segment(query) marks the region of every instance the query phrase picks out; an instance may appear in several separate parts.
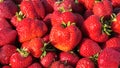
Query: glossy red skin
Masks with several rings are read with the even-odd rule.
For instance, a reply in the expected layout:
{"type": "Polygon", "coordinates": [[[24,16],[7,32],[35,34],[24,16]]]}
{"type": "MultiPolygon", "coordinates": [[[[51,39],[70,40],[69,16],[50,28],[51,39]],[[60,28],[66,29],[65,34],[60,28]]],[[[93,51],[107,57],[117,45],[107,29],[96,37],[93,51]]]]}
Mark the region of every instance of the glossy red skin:
{"type": "Polygon", "coordinates": [[[29,51],[32,55],[33,56],[37,58],[39,58],[41,56],[42,52],[42,50],[41,50],[43,47],[43,42],[41,38],[33,38],[35,39],[31,39],[30,41],[27,41],[22,44],[22,48],[24,48],[28,50],[28,53],[29,51]]]}
{"type": "Polygon", "coordinates": [[[79,60],[79,58],[76,54],[67,52],[62,52],[59,54],[60,60],[60,61],[65,62],[67,61],[67,63],[73,66],[76,66],[76,64],[79,60]]]}
{"type": "Polygon", "coordinates": [[[86,19],[82,25],[82,28],[81,28],[84,33],[88,35],[87,36],[91,37],[89,38],[97,42],[104,42],[108,40],[108,35],[103,32],[102,31],[102,25],[100,21],[100,18],[99,17],[95,15],[92,15],[86,19]]]}
{"type": "Polygon", "coordinates": [[[42,68],[42,66],[38,63],[36,62],[34,63],[27,67],[30,68],[42,68]]]}
{"type": "Polygon", "coordinates": [[[81,32],[75,25],[71,25],[65,28],[61,25],[57,25],[59,26],[53,26],[50,33],[50,40],[53,46],[60,50],[65,51],[66,52],[71,50],[75,48],[80,41],[82,37],[81,32]]]}
{"type": "Polygon", "coordinates": [[[109,0],[112,2],[112,6],[116,8],[116,7],[120,7],[120,1],[118,0],[109,0]]]}
{"type": "Polygon", "coordinates": [[[43,21],[36,19],[35,20],[28,18],[24,18],[19,24],[16,29],[18,33],[19,39],[20,42],[24,42],[32,39],[36,37],[42,37],[47,31],[48,30],[47,27],[43,21]]]}
{"type": "Polygon", "coordinates": [[[50,67],[51,68],[75,68],[70,65],[64,65],[66,64],[59,62],[61,61],[55,61],[55,63],[54,61],[50,67]]]}
{"type": "Polygon", "coordinates": [[[94,15],[96,15],[100,17],[104,17],[103,16],[107,18],[109,18],[113,11],[112,5],[109,0],[104,0],[100,2],[94,4],[93,11],[94,15]]]}
{"type": "Polygon", "coordinates": [[[119,60],[120,56],[120,53],[117,51],[111,48],[105,48],[100,54],[98,57],[98,64],[99,68],[108,68],[109,67],[114,68],[118,68],[119,66],[120,58],[119,60]]]}
{"type": "Polygon", "coordinates": [[[3,64],[9,64],[10,58],[12,54],[16,52],[16,47],[13,45],[4,45],[4,46],[0,48],[0,63],[3,64]]]}
{"type": "Polygon", "coordinates": [[[50,66],[52,62],[54,62],[57,56],[54,52],[47,52],[46,56],[45,56],[42,58],[41,58],[40,62],[44,68],[49,68],[49,66],[50,66]]]}
{"type": "Polygon", "coordinates": [[[95,3],[95,0],[84,0],[84,6],[87,8],[85,9],[92,10],[95,3]]]}
{"type": "Polygon", "coordinates": [[[11,0],[4,0],[4,1],[0,3],[0,17],[5,18],[11,19],[15,14],[18,10],[17,5],[11,0]]]}
{"type": "Polygon", "coordinates": [[[20,21],[18,20],[17,16],[13,16],[11,19],[11,23],[14,27],[18,27],[16,26],[18,25],[20,21]]]}
{"type": "Polygon", "coordinates": [[[120,13],[118,13],[115,19],[117,20],[115,21],[113,21],[111,25],[113,31],[116,33],[120,34],[120,20],[119,22],[120,18],[120,13]]]}
{"type": "Polygon", "coordinates": [[[116,37],[114,37],[110,38],[110,39],[106,41],[105,48],[113,48],[119,51],[120,51],[120,38],[116,37]]]}
{"type": "Polygon", "coordinates": [[[25,68],[29,66],[32,62],[32,58],[31,55],[26,56],[28,57],[22,57],[24,56],[20,55],[21,54],[17,52],[13,54],[10,59],[10,63],[12,68],[25,68]]]}
{"type": "Polygon", "coordinates": [[[93,62],[88,58],[83,58],[79,60],[76,66],[76,68],[95,68],[95,66],[93,62]]]}
{"type": "Polygon", "coordinates": [[[79,52],[80,56],[81,55],[84,57],[89,57],[94,55],[100,52],[101,50],[100,46],[98,45],[99,44],[94,41],[90,39],[86,38],[85,37],[80,45],[79,52]]]}
{"type": "Polygon", "coordinates": [[[43,6],[43,5],[40,0],[28,0],[30,1],[23,0],[20,5],[20,8],[23,13],[26,17],[34,19],[39,18],[37,19],[44,18],[45,14],[45,10],[43,6]]]}

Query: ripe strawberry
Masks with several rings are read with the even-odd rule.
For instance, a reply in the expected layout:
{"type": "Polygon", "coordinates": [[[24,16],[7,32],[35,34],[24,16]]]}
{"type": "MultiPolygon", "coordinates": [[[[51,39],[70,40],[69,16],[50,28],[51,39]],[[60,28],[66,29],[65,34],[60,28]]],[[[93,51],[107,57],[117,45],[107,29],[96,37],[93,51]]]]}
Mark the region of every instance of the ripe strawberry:
{"type": "Polygon", "coordinates": [[[107,26],[107,24],[101,21],[100,22],[100,17],[99,17],[95,15],[92,15],[86,19],[82,25],[82,28],[81,28],[84,33],[88,35],[86,36],[88,36],[93,40],[97,42],[104,42],[108,40],[108,34],[109,36],[111,31],[109,30],[109,26],[107,26]]]}
{"type": "Polygon", "coordinates": [[[34,19],[39,18],[37,19],[44,18],[45,14],[45,10],[43,5],[41,1],[39,0],[23,0],[20,5],[20,8],[23,13],[26,17],[34,19]]]}
{"type": "Polygon", "coordinates": [[[0,0],[0,17],[5,18],[11,19],[15,14],[18,10],[17,6],[15,4],[12,0],[0,0]]]}
{"type": "Polygon", "coordinates": [[[10,63],[12,68],[25,68],[29,66],[32,62],[32,56],[23,49],[21,50],[16,49],[19,51],[15,53],[10,57],[10,63]]]}
{"type": "Polygon", "coordinates": [[[36,62],[27,67],[28,68],[42,68],[42,66],[40,65],[41,64],[36,62]]]}
{"type": "Polygon", "coordinates": [[[13,45],[4,45],[4,46],[0,48],[0,63],[3,64],[9,64],[9,61],[12,54],[16,52],[16,47],[13,45]]]}
{"type": "Polygon", "coordinates": [[[36,19],[35,20],[28,18],[24,18],[19,24],[16,29],[18,33],[19,39],[20,42],[24,42],[32,39],[36,37],[41,37],[47,32],[47,28],[44,22],[36,19]]]}
{"type": "Polygon", "coordinates": [[[31,53],[34,57],[39,58],[41,55],[42,54],[43,42],[41,38],[35,38],[33,39],[32,39],[23,43],[22,46],[22,48],[28,49],[26,50],[31,53]]]}
{"type": "Polygon", "coordinates": [[[95,66],[93,62],[88,58],[84,58],[80,59],[77,63],[76,68],[95,68],[95,66]]]}
{"type": "Polygon", "coordinates": [[[116,15],[118,16],[112,15],[116,17],[114,19],[113,17],[113,20],[111,24],[112,30],[116,33],[120,34],[120,20],[119,22],[120,17],[120,13],[119,13],[116,15]]]}
{"type": "Polygon", "coordinates": [[[107,18],[112,14],[113,8],[112,10],[112,5],[109,0],[103,0],[103,1],[95,3],[93,9],[93,13],[98,16],[100,17],[104,17],[103,16],[107,18]]]}
{"type": "Polygon", "coordinates": [[[54,61],[50,67],[51,68],[75,68],[70,65],[66,63],[60,62],[62,61],[55,61],[55,63],[54,61]]]}
{"type": "Polygon", "coordinates": [[[93,15],[93,11],[91,10],[86,10],[83,17],[86,19],[90,16],[93,15]]]}
{"type": "Polygon", "coordinates": [[[61,52],[59,56],[60,57],[60,61],[65,62],[66,62],[71,65],[74,66],[76,66],[77,61],[78,63],[79,58],[76,54],[67,52],[61,52]]]}
{"type": "Polygon", "coordinates": [[[74,25],[69,23],[67,24],[63,24],[65,25],[60,24],[62,25],[53,26],[50,33],[50,40],[53,46],[60,50],[65,51],[66,52],[71,50],[75,48],[80,41],[82,36],[81,33],[81,31],[74,25]]]}
{"type": "Polygon", "coordinates": [[[95,0],[85,0],[82,2],[84,2],[84,6],[87,8],[85,9],[92,10],[95,3],[95,0]]]}
{"type": "Polygon", "coordinates": [[[45,56],[43,56],[40,60],[40,62],[44,68],[49,68],[49,66],[50,66],[52,62],[54,62],[57,56],[54,52],[47,52],[45,56]]]}
{"type": "Polygon", "coordinates": [[[84,57],[89,57],[94,55],[100,52],[101,50],[100,46],[95,42],[93,40],[86,38],[85,37],[80,45],[79,51],[80,55],[82,55],[84,57]]]}
{"type": "Polygon", "coordinates": [[[105,48],[113,48],[119,51],[120,51],[120,38],[114,37],[110,38],[107,42],[106,40],[105,48]]]}
{"type": "Polygon", "coordinates": [[[112,4],[112,5],[114,8],[119,7],[120,7],[120,1],[118,0],[110,0],[112,4]]]}
{"type": "Polygon", "coordinates": [[[99,68],[110,68],[108,67],[113,68],[118,68],[119,67],[120,57],[120,53],[117,51],[111,48],[105,48],[100,54],[98,58],[98,64],[99,68]]]}

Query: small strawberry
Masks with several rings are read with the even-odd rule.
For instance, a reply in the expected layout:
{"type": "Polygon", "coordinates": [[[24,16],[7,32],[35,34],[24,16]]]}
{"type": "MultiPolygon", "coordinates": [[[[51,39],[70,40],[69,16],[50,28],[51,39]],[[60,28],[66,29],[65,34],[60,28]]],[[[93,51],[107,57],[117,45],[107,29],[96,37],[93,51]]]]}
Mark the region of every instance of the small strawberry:
{"type": "Polygon", "coordinates": [[[76,66],[77,61],[78,63],[79,58],[76,54],[67,52],[61,52],[59,56],[60,57],[60,61],[65,62],[66,62],[71,65],[74,66],[76,66]]]}
{"type": "Polygon", "coordinates": [[[42,66],[40,65],[41,64],[36,62],[27,67],[28,68],[42,68],[42,66]]]}
{"type": "Polygon", "coordinates": [[[109,18],[109,17],[112,13],[113,11],[111,2],[108,0],[101,0],[103,1],[98,1],[98,2],[94,4],[93,11],[94,14],[100,17],[104,17],[109,18]]]}
{"type": "Polygon", "coordinates": [[[80,55],[82,55],[84,57],[89,57],[94,55],[100,52],[101,50],[100,46],[94,41],[90,39],[86,38],[85,37],[80,45],[79,51],[80,55]]]}
{"type": "Polygon", "coordinates": [[[17,6],[15,4],[12,0],[0,0],[0,17],[5,18],[11,19],[15,14],[18,10],[17,6]]]}
{"type": "Polygon", "coordinates": [[[4,45],[4,46],[0,48],[0,63],[3,64],[9,64],[9,61],[12,54],[16,52],[16,47],[13,45],[4,45]]]}
{"type": "Polygon", "coordinates": [[[50,34],[50,40],[53,46],[60,50],[65,51],[66,52],[71,50],[75,48],[76,46],[80,41],[82,36],[81,33],[80,29],[79,29],[73,24],[67,23],[69,24],[63,24],[55,26],[52,27],[50,34]]]}
{"type": "Polygon", "coordinates": [[[47,52],[45,56],[41,57],[41,58],[40,62],[44,68],[49,68],[49,66],[50,66],[52,62],[54,62],[57,56],[54,52],[47,52]]]}
{"type": "Polygon", "coordinates": [[[19,39],[20,42],[24,42],[32,39],[36,37],[41,37],[47,32],[47,28],[44,22],[40,20],[36,19],[35,20],[28,18],[24,18],[19,24],[16,29],[18,33],[19,39]]]}
{"type": "Polygon", "coordinates": [[[103,49],[103,50],[98,57],[98,64],[99,68],[110,68],[108,67],[113,68],[118,68],[119,67],[120,59],[120,53],[117,51],[111,48],[107,48],[103,49]]]}
{"type": "Polygon", "coordinates": [[[113,20],[112,21],[111,25],[113,32],[120,34],[120,20],[119,22],[120,17],[120,13],[118,13],[117,16],[113,14],[112,17],[113,20]]]}
{"type": "Polygon", "coordinates": [[[84,58],[80,59],[77,63],[76,68],[95,68],[94,62],[93,62],[88,58],[84,58]]]}
{"type": "Polygon", "coordinates": [[[32,57],[29,53],[24,50],[26,49],[19,49],[21,50],[17,49],[18,52],[14,53],[10,58],[10,64],[12,68],[25,68],[29,66],[32,62],[32,57]]]}
{"type": "Polygon", "coordinates": [[[42,39],[40,38],[36,38],[32,39],[23,43],[22,46],[23,50],[24,48],[28,50],[27,51],[31,53],[34,57],[39,58],[41,56],[42,52],[43,44],[44,46],[42,39]]]}

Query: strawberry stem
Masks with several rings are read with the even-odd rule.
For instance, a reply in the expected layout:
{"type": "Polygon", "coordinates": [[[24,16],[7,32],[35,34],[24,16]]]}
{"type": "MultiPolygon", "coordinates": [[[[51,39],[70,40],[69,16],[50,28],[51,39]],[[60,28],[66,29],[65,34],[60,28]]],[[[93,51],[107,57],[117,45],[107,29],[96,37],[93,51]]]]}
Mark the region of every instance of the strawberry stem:
{"type": "Polygon", "coordinates": [[[111,16],[111,22],[117,21],[116,18],[116,14],[114,12],[111,16]]]}
{"type": "Polygon", "coordinates": [[[24,17],[25,19],[25,15],[20,11],[21,12],[16,12],[16,14],[18,21],[21,21],[24,17]]]}
{"type": "Polygon", "coordinates": [[[20,49],[17,48],[17,50],[20,54],[21,56],[26,57],[29,55],[29,54],[24,47],[22,50],[22,48],[20,49]]]}

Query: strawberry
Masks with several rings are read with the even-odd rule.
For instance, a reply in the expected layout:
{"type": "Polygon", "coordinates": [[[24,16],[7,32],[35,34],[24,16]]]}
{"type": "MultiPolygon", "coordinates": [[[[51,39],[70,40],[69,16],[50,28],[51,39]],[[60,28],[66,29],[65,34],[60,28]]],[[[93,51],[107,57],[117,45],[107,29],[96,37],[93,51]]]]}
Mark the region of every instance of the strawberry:
{"type": "Polygon", "coordinates": [[[108,67],[113,68],[118,68],[120,60],[120,53],[117,51],[111,48],[107,48],[103,49],[103,50],[98,57],[98,64],[99,68],[110,68],[108,67]]]}
{"type": "Polygon", "coordinates": [[[18,33],[19,39],[20,42],[24,42],[32,39],[36,37],[41,37],[47,32],[47,28],[44,22],[40,20],[35,19],[35,20],[28,18],[24,18],[19,24],[16,29],[18,33]]]}
{"type": "Polygon", "coordinates": [[[118,0],[110,0],[112,4],[112,6],[116,8],[116,7],[120,7],[120,1],[118,0]]]}
{"type": "Polygon", "coordinates": [[[108,25],[102,21],[104,19],[101,19],[101,22],[100,19],[101,18],[95,15],[92,15],[86,19],[82,25],[81,30],[82,28],[83,33],[87,34],[87,36],[91,37],[89,38],[97,42],[104,42],[108,40],[109,36],[107,35],[110,35],[111,30],[110,30],[108,25]]]}
{"type": "Polygon", "coordinates": [[[77,63],[76,68],[95,68],[94,62],[93,62],[88,58],[84,58],[80,59],[77,63]]]}
{"type": "Polygon", "coordinates": [[[50,33],[50,40],[52,44],[52,45],[58,49],[66,52],[71,50],[75,48],[80,41],[82,36],[81,33],[81,31],[73,24],[67,23],[69,24],[63,24],[65,25],[60,24],[62,25],[53,26],[50,33]]]}
{"type": "Polygon", "coordinates": [[[42,54],[43,42],[41,38],[35,38],[33,39],[29,40],[31,41],[27,41],[22,44],[22,48],[24,48],[28,50],[28,52],[30,52],[34,57],[39,58],[41,55],[42,54]]]}
{"type": "Polygon", "coordinates": [[[80,56],[81,55],[84,57],[89,57],[94,55],[100,52],[101,50],[100,46],[94,41],[90,39],[86,38],[85,37],[80,45],[79,52],[80,56]]]}
{"type": "Polygon", "coordinates": [[[93,13],[98,16],[101,17],[105,17],[108,18],[112,13],[113,12],[112,8],[113,10],[112,5],[109,0],[104,0],[99,2],[98,2],[94,4],[93,9],[93,13]]]}
{"type": "Polygon", "coordinates": [[[91,10],[86,10],[83,17],[86,19],[90,16],[93,15],[93,11],[91,10]]]}
{"type": "Polygon", "coordinates": [[[85,9],[92,10],[95,3],[95,0],[84,0],[83,2],[85,7],[87,8],[85,9]]]}
{"type": "Polygon", "coordinates": [[[32,62],[32,57],[29,53],[24,50],[26,49],[19,49],[21,50],[17,49],[18,52],[16,52],[13,54],[12,55],[10,58],[10,63],[12,68],[25,68],[29,66],[32,62]]]}
{"type": "Polygon", "coordinates": [[[113,32],[120,34],[120,20],[119,22],[120,17],[120,13],[118,13],[117,16],[113,14],[113,18],[112,16],[113,19],[111,23],[111,25],[113,32]]]}
{"type": "Polygon", "coordinates": [[[113,48],[119,51],[120,51],[120,38],[114,37],[110,38],[107,42],[106,40],[105,48],[113,48]]]}
{"type": "Polygon", "coordinates": [[[45,10],[43,5],[41,1],[39,0],[23,0],[20,5],[20,8],[23,13],[26,17],[34,19],[39,18],[37,19],[44,18],[45,14],[45,10]]]}
{"type": "Polygon", "coordinates": [[[16,52],[16,47],[13,45],[4,45],[4,46],[0,48],[0,56],[1,54],[0,59],[0,63],[3,64],[9,64],[9,61],[12,54],[16,52]]]}
{"type": "Polygon", "coordinates": [[[41,64],[36,62],[27,67],[28,68],[42,68],[42,66],[40,65],[41,64]]]}
{"type": "Polygon", "coordinates": [[[0,17],[5,18],[11,19],[15,14],[18,10],[17,6],[15,4],[12,0],[0,0],[0,17]]]}
{"type": "Polygon", "coordinates": [[[78,63],[79,58],[76,54],[67,52],[61,52],[59,56],[60,57],[60,61],[65,62],[66,62],[71,65],[74,66],[76,66],[77,61],[78,63]]]}
{"type": "Polygon", "coordinates": [[[12,68],[8,65],[6,65],[1,68],[12,68]]]}
{"type": "Polygon", "coordinates": [[[54,61],[50,67],[51,68],[74,68],[72,66],[66,63],[64,63],[60,61],[55,61],[55,63],[54,61]]]}
{"type": "Polygon", "coordinates": [[[49,67],[54,60],[55,62],[55,60],[57,56],[54,52],[47,52],[45,56],[41,57],[41,58],[40,62],[44,68],[49,68],[49,67]]]}

